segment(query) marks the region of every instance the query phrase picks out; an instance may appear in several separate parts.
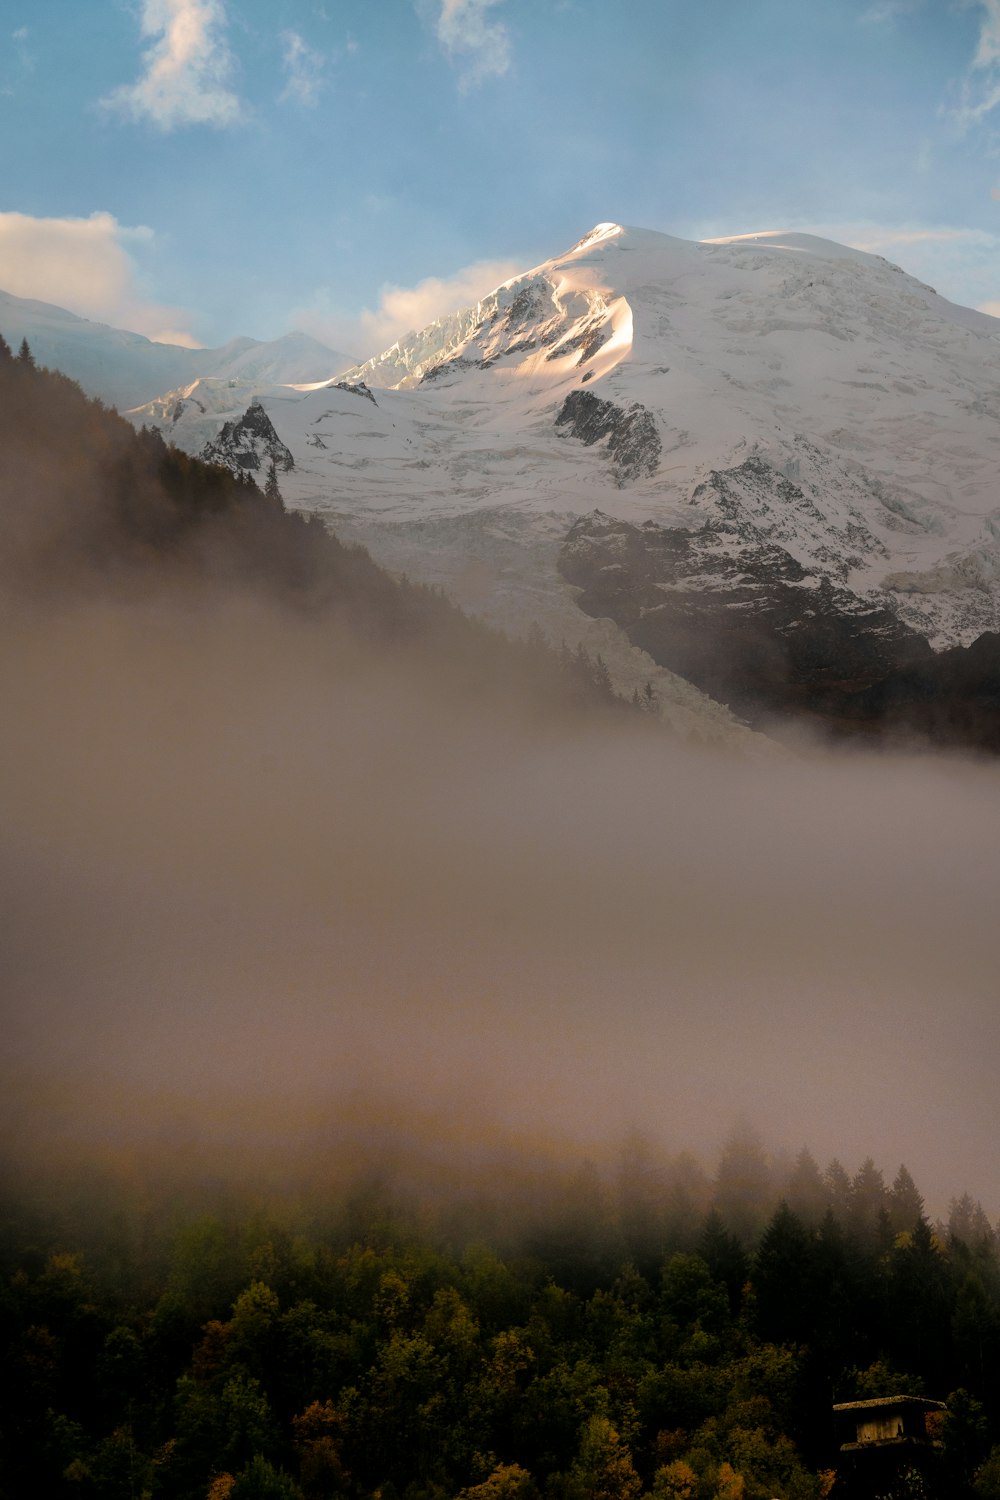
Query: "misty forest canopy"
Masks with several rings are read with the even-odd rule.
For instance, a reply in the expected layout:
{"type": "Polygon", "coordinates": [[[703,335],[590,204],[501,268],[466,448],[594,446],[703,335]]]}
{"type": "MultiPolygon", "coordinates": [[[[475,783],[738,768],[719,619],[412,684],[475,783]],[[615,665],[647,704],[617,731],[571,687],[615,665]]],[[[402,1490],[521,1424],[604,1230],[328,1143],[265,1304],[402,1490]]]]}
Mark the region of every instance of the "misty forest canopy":
{"type": "Polygon", "coordinates": [[[221,1194],[208,1162],[181,1183],[165,1162],[151,1174],[87,1171],[7,1185],[0,1243],[4,1371],[0,1494],[120,1497],[304,1497],[308,1500],[641,1500],[818,1500],[831,1493],[836,1452],[831,1403],[900,1394],[948,1397],[935,1473],[889,1496],[987,1500],[1000,1494],[1000,1240],[978,1204],[963,1195],[933,1228],[905,1166],[889,1184],[870,1157],[852,1177],[837,1160],[822,1173],[808,1151],[776,1164],[746,1130],[733,1133],[711,1179],[687,1156],[669,1158],[633,1132],[611,1170],[510,1155],[460,1189],[435,1190],[432,1177],[386,1164],[351,1178],[322,1153],[299,1165],[310,1186],[268,1196],[250,1188],[221,1194]]]}

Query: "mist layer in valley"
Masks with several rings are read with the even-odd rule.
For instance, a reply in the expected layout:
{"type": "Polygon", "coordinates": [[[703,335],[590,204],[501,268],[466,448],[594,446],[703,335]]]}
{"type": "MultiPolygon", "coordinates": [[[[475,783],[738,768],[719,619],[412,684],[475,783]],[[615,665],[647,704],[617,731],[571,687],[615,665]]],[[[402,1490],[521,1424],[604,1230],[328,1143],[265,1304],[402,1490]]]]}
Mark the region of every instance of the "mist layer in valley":
{"type": "Polygon", "coordinates": [[[5,1132],[11,1163],[134,1149],[167,1157],[187,1140],[222,1161],[301,1158],[303,1144],[332,1129],[351,1151],[420,1136],[425,1155],[487,1162],[502,1143],[599,1155],[636,1127],[667,1148],[712,1154],[740,1115],[769,1141],[855,1165],[870,1153],[890,1172],[905,1160],[934,1210],[966,1188],[996,1213],[994,906],[1000,836],[996,765],[909,754],[837,755],[807,748],[756,764],[658,732],[639,714],[579,711],[481,637],[435,627],[360,558],[334,550],[321,589],[310,570],[322,533],[148,441],[100,422],[68,389],[73,444],[34,443],[30,401],[7,435],[0,684],[6,714],[0,752],[4,932],[5,1132]],[[137,510],[143,464],[159,485],[151,512],[137,510]],[[202,486],[194,512],[169,497],[180,480],[202,486]],[[119,487],[97,481],[112,460],[119,487]]]}
{"type": "Polygon", "coordinates": [[[633,731],[547,727],[435,693],[431,677],[247,600],[192,612],[163,599],[149,606],[90,605],[7,621],[0,663],[6,722],[2,755],[7,1052],[5,1088],[16,1138],[138,1139],[182,1121],[198,1132],[297,1132],[328,1110],[401,1118],[444,1112],[471,1139],[488,1129],[598,1146],[635,1124],[671,1146],[711,1150],[742,1111],[770,1138],[851,1161],[907,1162],[931,1200],[967,1188],[995,1206],[995,954],[992,932],[1000,844],[995,767],[915,759],[809,756],[758,767],[633,731]]]}

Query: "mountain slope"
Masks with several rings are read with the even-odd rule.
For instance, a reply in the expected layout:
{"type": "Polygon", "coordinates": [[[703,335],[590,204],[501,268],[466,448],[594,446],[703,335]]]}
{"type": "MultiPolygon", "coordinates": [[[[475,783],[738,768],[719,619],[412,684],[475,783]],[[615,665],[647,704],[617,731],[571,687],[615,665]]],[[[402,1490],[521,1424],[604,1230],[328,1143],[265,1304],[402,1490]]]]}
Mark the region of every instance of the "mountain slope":
{"type": "MultiPolygon", "coordinates": [[[[318,521],[285,509],[278,494],[255,485],[245,463],[229,474],[223,466],[189,457],[148,429],[137,433],[123,417],[84,395],[73,381],[12,352],[0,338],[0,609],[7,627],[0,656],[16,675],[34,681],[32,649],[23,663],[18,651],[53,622],[73,635],[96,612],[143,657],[144,630],[149,618],[184,620],[193,633],[233,609],[261,645],[277,634],[296,639],[279,673],[297,672],[303,658],[312,660],[313,691],[325,696],[353,674],[406,687],[410,702],[431,701],[490,732],[497,717],[540,724],[647,729],[642,710],[614,695],[603,663],[582,653],[558,652],[540,641],[516,643],[462,613],[439,593],[387,575],[361,547],[345,545],[318,521]]],[[[246,424],[234,434],[244,459],[269,438],[269,419],[257,407],[259,425],[246,424]]],[[[140,666],[143,679],[156,680],[160,669],[155,646],[140,666]]],[[[248,671],[241,644],[231,658],[237,677],[248,671]]],[[[197,671],[192,659],[181,674],[197,671]]]]}
{"type": "MultiPolygon", "coordinates": [[[[291,504],[327,515],[393,565],[446,584],[483,612],[508,624],[538,616],[551,626],[574,595],[559,578],[560,550],[572,525],[593,511],[676,538],[709,538],[698,569],[658,579],[660,589],[703,589],[711,576],[751,575],[762,590],[798,568],[802,593],[831,588],[836,611],[888,614],[937,648],[967,644],[997,627],[1000,596],[1000,321],[953,305],[881,258],[805,235],[761,235],[701,244],[604,223],[562,255],[506,283],[481,302],[431,326],[325,386],[256,392],[296,464],[284,487],[291,504]],[[343,388],[363,381],[375,400],[343,388]]],[[[208,412],[188,406],[168,425],[171,437],[189,447],[204,445],[208,412]]],[[[249,386],[224,392],[233,411],[212,413],[217,429],[249,395],[249,386]]]]}
{"type": "Polygon", "coordinates": [[[324,380],[351,363],[350,357],[331,349],[303,333],[294,332],[269,342],[237,337],[218,349],[193,349],[171,344],[155,343],[141,335],[87,320],[57,306],[0,292],[0,332],[14,349],[26,337],[39,363],[59,370],[78,382],[87,393],[123,409],[147,402],[169,389],[184,386],[201,377],[235,378],[267,382],[324,380]]]}

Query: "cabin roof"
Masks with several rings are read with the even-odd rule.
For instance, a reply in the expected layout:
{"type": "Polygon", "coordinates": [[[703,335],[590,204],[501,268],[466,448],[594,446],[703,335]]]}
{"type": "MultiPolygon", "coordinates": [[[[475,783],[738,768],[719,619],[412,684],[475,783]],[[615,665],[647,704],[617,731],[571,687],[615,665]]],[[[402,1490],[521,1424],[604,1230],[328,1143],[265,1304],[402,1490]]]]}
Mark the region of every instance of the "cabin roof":
{"type": "Polygon", "coordinates": [[[873,1410],[878,1408],[893,1409],[905,1406],[915,1407],[925,1410],[946,1410],[946,1403],[929,1398],[909,1395],[895,1395],[852,1402],[835,1404],[833,1408],[834,1412],[843,1412],[873,1410]]]}

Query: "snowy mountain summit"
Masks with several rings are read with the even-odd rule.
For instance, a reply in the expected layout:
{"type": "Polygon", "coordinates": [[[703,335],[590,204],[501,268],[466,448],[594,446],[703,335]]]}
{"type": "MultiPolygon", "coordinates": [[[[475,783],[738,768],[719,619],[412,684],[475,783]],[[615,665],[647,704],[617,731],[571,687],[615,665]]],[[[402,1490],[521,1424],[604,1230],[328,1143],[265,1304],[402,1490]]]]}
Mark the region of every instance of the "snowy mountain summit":
{"type": "MultiPolygon", "coordinates": [[[[282,488],[289,503],[321,512],[387,562],[452,588],[463,602],[509,626],[537,619],[557,638],[579,606],[646,653],[745,711],[761,684],[746,686],[744,667],[720,673],[704,664],[737,636],[770,658],[769,683],[832,681],[849,637],[853,692],[865,693],[886,673],[997,630],[1000,571],[1000,320],[954,305],[882,258],[808,235],[768,233],[700,243],[606,222],[565,252],[322,385],[258,387],[255,392],[296,464],[282,488]]],[[[247,388],[224,381],[205,410],[184,403],[171,423],[157,413],[166,435],[196,451],[247,407],[247,388]]],[[[616,665],[627,682],[627,652],[616,665]]]]}

